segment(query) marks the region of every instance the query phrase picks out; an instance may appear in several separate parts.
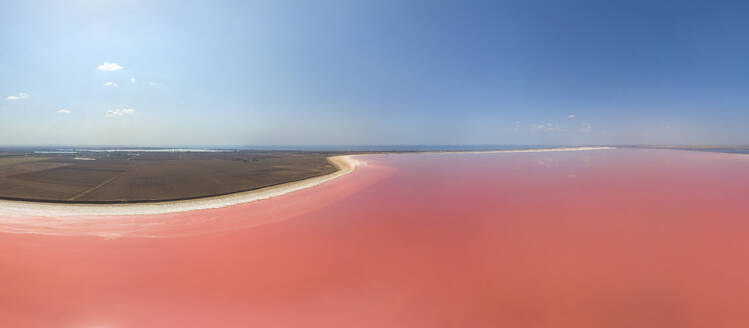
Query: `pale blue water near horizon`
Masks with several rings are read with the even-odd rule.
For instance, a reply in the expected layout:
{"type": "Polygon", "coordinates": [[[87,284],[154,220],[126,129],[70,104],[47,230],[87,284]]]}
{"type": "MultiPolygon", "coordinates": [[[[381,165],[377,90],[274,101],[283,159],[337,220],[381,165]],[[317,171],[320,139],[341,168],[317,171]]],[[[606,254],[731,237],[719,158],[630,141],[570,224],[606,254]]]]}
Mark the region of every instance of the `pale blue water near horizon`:
{"type": "MultiPolygon", "coordinates": [[[[450,151],[482,151],[539,149],[577,147],[606,147],[629,148],[648,148],[648,146],[590,145],[463,145],[264,145],[242,146],[200,146],[186,145],[157,147],[125,146],[113,146],[109,145],[95,146],[77,146],[67,145],[65,146],[12,146],[0,147],[0,151],[26,151],[39,154],[71,154],[81,152],[219,152],[242,151],[300,151],[343,152],[347,151],[360,152],[395,152],[450,151]]],[[[675,147],[668,149],[679,150],[713,152],[722,153],[749,154],[749,148],[742,147],[699,148],[675,147]]]]}
{"type": "Polygon", "coordinates": [[[264,145],[242,146],[193,146],[187,145],[156,147],[124,146],[104,146],[16,146],[0,147],[0,151],[18,151],[23,150],[38,153],[65,153],[90,152],[202,152],[258,150],[263,151],[360,151],[364,152],[393,151],[477,151],[502,150],[515,150],[532,149],[578,147],[580,146],[554,145],[264,145]]]}

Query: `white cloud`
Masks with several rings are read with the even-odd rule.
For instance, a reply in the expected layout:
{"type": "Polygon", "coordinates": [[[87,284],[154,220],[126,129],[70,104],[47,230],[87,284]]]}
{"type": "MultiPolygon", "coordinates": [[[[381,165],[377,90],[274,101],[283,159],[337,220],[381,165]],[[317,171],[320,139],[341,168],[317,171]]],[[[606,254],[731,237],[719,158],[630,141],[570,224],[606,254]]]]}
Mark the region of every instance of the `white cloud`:
{"type": "Polygon", "coordinates": [[[561,129],[555,126],[551,123],[544,123],[540,124],[534,124],[532,127],[532,131],[537,132],[537,131],[544,132],[552,132],[561,131],[561,129]]]}
{"type": "Polygon", "coordinates": [[[149,84],[147,85],[152,86],[160,86],[160,83],[152,81],[151,81],[147,83],[149,84]]]}
{"type": "Polygon", "coordinates": [[[587,123],[583,123],[585,124],[582,124],[579,130],[582,133],[588,133],[592,131],[592,125],[587,123]]]}
{"type": "Polygon", "coordinates": [[[574,119],[577,117],[573,114],[571,114],[566,118],[570,119],[574,119]]]}
{"type": "Polygon", "coordinates": [[[107,82],[102,85],[109,87],[114,87],[114,88],[118,87],[118,84],[114,82],[107,82]]]}
{"type": "Polygon", "coordinates": [[[98,70],[107,71],[116,71],[124,69],[125,68],[121,66],[116,63],[112,62],[113,63],[106,62],[105,63],[98,66],[97,67],[98,70]]]}
{"type": "Polygon", "coordinates": [[[26,93],[19,93],[16,95],[12,95],[7,97],[7,100],[24,100],[30,98],[30,95],[26,93]]]}
{"type": "Polygon", "coordinates": [[[135,78],[130,78],[130,82],[133,84],[137,84],[135,83],[137,82],[135,78]]]}
{"type": "Polygon", "coordinates": [[[71,112],[70,110],[66,109],[61,109],[57,111],[57,113],[62,114],[70,114],[71,112]]]}
{"type": "Polygon", "coordinates": [[[107,117],[118,117],[132,114],[136,111],[135,110],[131,108],[127,108],[123,109],[113,109],[107,110],[106,114],[104,115],[107,117]]]}

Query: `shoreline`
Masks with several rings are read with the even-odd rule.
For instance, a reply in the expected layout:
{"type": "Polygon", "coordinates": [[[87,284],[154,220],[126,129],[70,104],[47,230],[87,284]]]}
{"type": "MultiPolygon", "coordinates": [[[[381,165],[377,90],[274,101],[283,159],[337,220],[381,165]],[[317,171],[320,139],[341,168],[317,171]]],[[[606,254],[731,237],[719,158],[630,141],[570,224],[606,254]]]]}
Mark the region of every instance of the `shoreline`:
{"type": "Polygon", "coordinates": [[[7,216],[11,217],[26,216],[49,217],[82,216],[152,215],[157,214],[165,214],[226,207],[279,196],[296,191],[316,186],[354,171],[359,162],[348,155],[328,157],[328,161],[338,169],[334,172],[329,174],[252,190],[221,195],[182,200],[145,203],[120,203],[108,204],[74,203],[57,203],[0,199],[0,217],[7,216]]]}
{"type": "MultiPolygon", "coordinates": [[[[288,193],[313,187],[335,179],[353,172],[362,163],[358,160],[351,157],[360,155],[340,155],[327,158],[330,163],[336,167],[337,171],[329,174],[252,190],[219,195],[180,200],[136,203],[114,203],[110,204],[84,203],[64,203],[0,199],[0,217],[6,216],[11,217],[27,216],[46,217],[90,216],[146,215],[165,214],[219,208],[280,196],[288,193]]],[[[473,154],[546,152],[602,150],[615,149],[615,147],[565,147],[557,148],[502,150],[476,151],[448,151],[395,153],[400,155],[413,154],[473,154]]],[[[363,155],[378,155],[376,154],[359,154],[363,155]]]]}

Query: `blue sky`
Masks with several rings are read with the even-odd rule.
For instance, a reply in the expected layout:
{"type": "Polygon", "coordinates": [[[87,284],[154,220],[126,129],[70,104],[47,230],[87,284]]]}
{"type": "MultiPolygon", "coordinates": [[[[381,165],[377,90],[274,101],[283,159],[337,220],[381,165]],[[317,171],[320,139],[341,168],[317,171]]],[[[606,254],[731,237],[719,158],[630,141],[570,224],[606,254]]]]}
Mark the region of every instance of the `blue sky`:
{"type": "Polygon", "coordinates": [[[238,1],[77,1],[0,1],[0,144],[248,145],[541,144],[749,144],[749,6],[746,2],[694,1],[238,1]]]}

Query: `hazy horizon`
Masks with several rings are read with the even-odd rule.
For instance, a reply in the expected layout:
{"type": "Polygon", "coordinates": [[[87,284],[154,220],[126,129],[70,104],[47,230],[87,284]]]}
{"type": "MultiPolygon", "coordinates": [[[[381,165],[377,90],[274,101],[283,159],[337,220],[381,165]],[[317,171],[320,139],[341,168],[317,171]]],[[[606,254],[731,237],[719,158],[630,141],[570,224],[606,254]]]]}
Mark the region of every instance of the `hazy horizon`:
{"type": "Polygon", "coordinates": [[[74,150],[79,151],[108,149],[109,150],[137,150],[142,149],[147,150],[160,149],[158,150],[173,149],[198,150],[202,149],[209,150],[290,150],[311,151],[380,150],[487,150],[550,148],[581,147],[653,147],[694,148],[705,147],[719,149],[741,149],[749,147],[749,144],[348,144],[328,145],[324,144],[250,145],[213,145],[177,144],[173,145],[161,144],[148,145],[126,144],[30,144],[0,144],[0,152],[4,149],[9,150],[18,148],[23,149],[56,150],[74,150]]]}
{"type": "Polygon", "coordinates": [[[741,145],[749,143],[749,24],[744,16],[749,4],[730,1],[703,3],[655,3],[644,1],[550,1],[472,1],[468,2],[330,1],[303,3],[280,1],[230,1],[215,3],[188,1],[77,1],[66,2],[22,1],[0,3],[0,144],[25,146],[38,145],[317,145],[741,145]]]}

